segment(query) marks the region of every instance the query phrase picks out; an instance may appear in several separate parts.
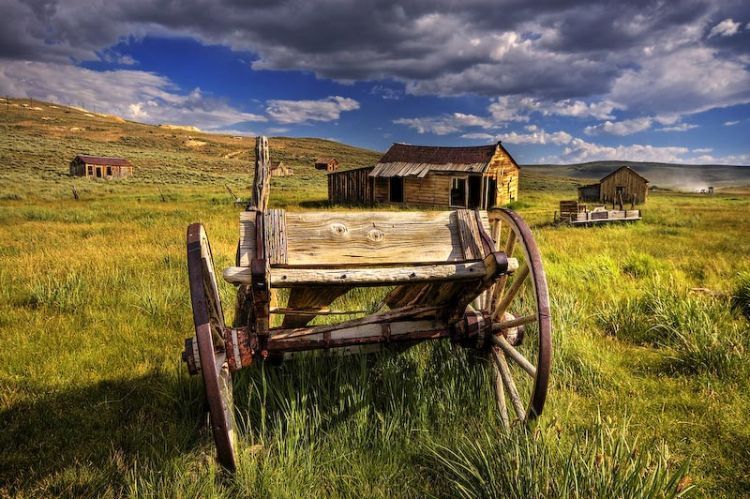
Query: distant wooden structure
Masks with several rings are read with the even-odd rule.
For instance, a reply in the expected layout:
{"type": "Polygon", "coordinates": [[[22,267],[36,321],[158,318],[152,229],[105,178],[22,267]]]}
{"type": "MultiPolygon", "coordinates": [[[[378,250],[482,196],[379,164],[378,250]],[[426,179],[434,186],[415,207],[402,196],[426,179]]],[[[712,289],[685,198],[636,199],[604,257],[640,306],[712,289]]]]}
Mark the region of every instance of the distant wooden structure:
{"type": "Polygon", "coordinates": [[[325,158],[321,157],[321,158],[316,159],[314,166],[316,170],[324,170],[328,172],[332,172],[336,170],[339,166],[339,162],[334,158],[325,158]]]}
{"type": "Polygon", "coordinates": [[[283,163],[283,161],[271,161],[270,166],[270,175],[273,177],[278,177],[289,176],[293,174],[292,170],[283,163]]]}
{"type": "Polygon", "coordinates": [[[375,166],[342,172],[329,175],[329,201],[333,203],[374,204],[391,204],[418,207],[486,209],[506,204],[518,198],[519,166],[505,148],[499,142],[491,145],[466,147],[445,147],[393,144],[375,166]]]}
{"type": "Polygon", "coordinates": [[[622,166],[601,179],[599,183],[586,185],[578,188],[579,201],[594,201],[618,203],[632,203],[637,204],[646,203],[649,186],[649,181],[628,166],[622,166]]]}
{"type": "Polygon", "coordinates": [[[115,157],[107,157],[84,155],[77,155],[70,163],[70,176],[77,176],[95,178],[103,178],[107,179],[129,177],[133,172],[133,166],[127,159],[115,157]]]}
{"type": "Polygon", "coordinates": [[[328,198],[330,203],[337,204],[355,204],[370,205],[373,201],[373,195],[374,179],[369,175],[375,167],[369,166],[350,170],[328,173],[328,198]]]}
{"type": "Polygon", "coordinates": [[[609,210],[602,206],[596,207],[590,211],[586,205],[573,200],[560,201],[559,212],[559,217],[556,211],[554,218],[555,222],[566,223],[573,225],[581,225],[588,226],[608,223],[629,222],[641,220],[642,215],[640,210],[632,209],[609,210]]]}

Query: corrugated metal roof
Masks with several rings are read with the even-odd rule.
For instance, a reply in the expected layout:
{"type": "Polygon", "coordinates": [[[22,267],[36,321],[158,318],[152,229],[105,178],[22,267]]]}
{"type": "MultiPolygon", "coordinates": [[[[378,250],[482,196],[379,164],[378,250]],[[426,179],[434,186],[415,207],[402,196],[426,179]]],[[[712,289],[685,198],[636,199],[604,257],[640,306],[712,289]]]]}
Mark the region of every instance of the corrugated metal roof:
{"type": "Polygon", "coordinates": [[[496,151],[497,144],[483,146],[459,147],[417,146],[402,144],[393,144],[371,172],[369,176],[376,177],[412,176],[423,177],[430,171],[481,173],[485,171],[496,151]]]}
{"type": "Polygon", "coordinates": [[[104,157],[85,155],[77,155],[76,158],[78,158],[82,161],[87,164],[101,165],[118,166],[131,166],[131,163],[127,159],[116,157],[104,157]]]}

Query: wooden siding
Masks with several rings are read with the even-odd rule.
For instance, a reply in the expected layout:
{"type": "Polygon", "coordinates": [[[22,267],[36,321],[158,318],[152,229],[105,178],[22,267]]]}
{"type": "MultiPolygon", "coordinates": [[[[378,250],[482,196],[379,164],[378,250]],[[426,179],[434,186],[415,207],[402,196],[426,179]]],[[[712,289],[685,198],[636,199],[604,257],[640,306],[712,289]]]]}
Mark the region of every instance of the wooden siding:
{"type": "Polygon", "coordinates": [[[495,206],[502,206],[518,199],[520,174],[520,169],[511,156],[505,152],[503,148],[499,147],[490,162],[487,173],[489,177],[497,180],[497,196],[495,202],[495,206]]]}
{"type": "Polygon", "coordinates": [[[648,182],[640,176],[628,168],[622,168],[601,180],[600,195],[600,200],[604,202],[619,202],[617,194],[618,187],[623,187],[622,202],[629,203],[633,200],[637,203],[643,203],[647,200],[648,186],[648,182]]]}
{"type": "Polygon", "coordinates": [[[582,186],[578,188],[578,197],[579,201],[600,201],[600,189],[601,185],[599,183],[582,186]]]}
{"type": "Polygon", "coordinates": [[[366,167],[352,170],[330,173],[328,176],[328,199],[330,203],[345,204],[372,204],[373,200],[373,179],[369,177],[369,173],[372,171],[373,167],[366,167]]]}

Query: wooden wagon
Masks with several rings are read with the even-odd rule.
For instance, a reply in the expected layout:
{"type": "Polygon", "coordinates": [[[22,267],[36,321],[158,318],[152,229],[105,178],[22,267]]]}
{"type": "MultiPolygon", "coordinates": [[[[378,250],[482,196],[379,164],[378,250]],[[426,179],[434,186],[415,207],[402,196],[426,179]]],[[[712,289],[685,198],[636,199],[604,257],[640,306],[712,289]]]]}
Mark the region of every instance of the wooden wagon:
{"type": "Polygon", "coordinates": [[[258,362],[280,361],[299,352],[315,350],[362,354],[379,348],[408,347],[424,341],[443,339],[487,357],[494,369],[491,386],[496,398],[498,419],[504,427],[531,422],[542,413],[546,397],[551,357],[551,329],[547,285],[540,255],[531,232],[518,215],[509,210],[416,212],[352,211],[289,212],[267,208],[269,191],[268,150],[266,138],[258,137],[252,203],[240,216],[240,237],[235,266],[225,269],[222,277],[238,287],[234,326],[225,323],[208,239],[202,224],[189,225],[187,235],[188,270],[196,336],[186,341],[183,357],[191,374],[202,373],[219,461],[227,470],[235,469],[237,440],[232,393],[232,373],[258,362]],[[331,308],[339,298],[358,287],[383,287],[382,300],[367,314],[331,308]],[[360,316],[332,324],[309,324],[317,317],[348,313],[360,316]],[[271,327],[273,315],[284,316],[279,326],[271,327]],[[282,303],[280,289],[288,289],[282,303]]]}

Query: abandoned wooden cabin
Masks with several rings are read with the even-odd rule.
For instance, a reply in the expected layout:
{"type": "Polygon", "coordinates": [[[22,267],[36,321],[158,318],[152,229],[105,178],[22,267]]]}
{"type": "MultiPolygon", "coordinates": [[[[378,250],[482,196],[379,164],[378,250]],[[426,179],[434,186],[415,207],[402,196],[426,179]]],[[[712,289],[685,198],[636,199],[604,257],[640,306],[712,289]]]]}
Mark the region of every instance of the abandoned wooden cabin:
{"type": "Polygon", "coordinates": [[[328,172],[333,172],[338,168],[339,164],[338,160],[334,158],[318,158],[315,162],[314,167],[318,170],[324,170],[328,172]]]}
{"type": "Polygon", "coordinates": [[[292,175],[293,173],[291,169],[285,165],[284,165],[283,161],[271,161],[269,171],[271,176],[279,177],[288,176],[292,175]]]}
{"type": "Polygon", "coordinates": [[[115,157],[105,157],[85,155],[77,155],[70,163],[70,175],[94,178],[103,178],[107,179],[129,177],[133,172],[133,166],[127,159],[115,157]]]}
{"type": "Polygon", "coordinates": [[[649,186],[649,181],[628,166],[623,166],[603,177],[598,183],[585,185],[578,188],[578,196],[580,201],[590,201],[632,203],[638,204],[646,202],[649,186]]]}
{"type": "Polygon", "coordinates": [[[490,145],[466,147],[441,147],[394,144],[374,167],[367,167],[328,174],[328,200],[332,203],[367,204],[394,204],[420,207],[485,209],[506,204],[518,198],[519,166],[504,147],[499,143],[490,145]]]}

